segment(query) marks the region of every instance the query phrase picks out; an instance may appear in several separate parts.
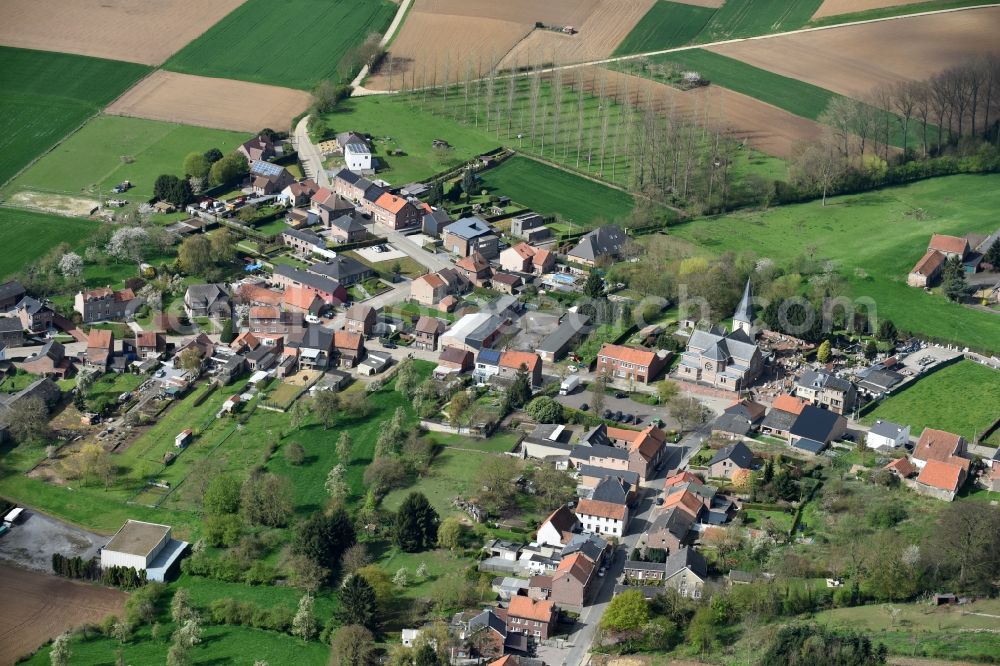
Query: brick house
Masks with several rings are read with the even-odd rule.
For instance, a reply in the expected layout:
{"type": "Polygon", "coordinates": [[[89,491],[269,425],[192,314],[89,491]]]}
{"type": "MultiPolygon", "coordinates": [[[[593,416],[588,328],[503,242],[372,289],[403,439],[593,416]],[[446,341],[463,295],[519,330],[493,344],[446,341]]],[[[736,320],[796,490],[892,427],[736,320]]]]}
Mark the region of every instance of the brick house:
{"type": "Polygon", "coordinates": [[[285,264],[278,264],[275,268],[270,280],[274,285],[287,289],[293,287],[301,288],[314,293],[327,305],[338,305],[347,301],[348,295],[346,288],[336,280],[310,272],[304,271],[285,264]]]}
{"type": "Polygon", "coordinates": [[[613,381],[635,382],[647,384],[654,380],[666,365],[669,357],[666,352],[661,353],[629,346],[603,343],[598,355],[596,372],[603,373],[613,381]]]}
{"type": "Polygon", "coordinates": [[[433,351],[437,351],[439,337],[446,329],[445,323],[436,318],[424,315],[419,318],[414,330],[414,346],[418,349],[433,351]]]}
{"type": "Polygon", "coordinates": [[[114,336],[112,331],[101,329],[92,329],[88,332],[87,343],[87,347],[85,355],[85,366],[91,368],[96,369],[102,372],[106,372],[110,364],[114,351],[114,336]]]}
{"type": "Polygon", "coordinates": [[[524,633],[539,640],[547,640],[555,626],[556,613],[553,601],[532,599],[526,596],[513,596],[510,601],[507,609],[506,620],[508,632],[524,633]]]}
{"type": "Polygon", "coordinates": [[[444,230],[443,243],[445,250],[460,257],[466,257],[475,252],[479,252],[485,259],[492,259],[497,257],[499,253],[499,239],[488,223],[478,217],[466,217],[451,224],[444,230]]]}
{"type": "Polygon", "coordinates": [[[74,300],[74,310],[81,315],[83,323],[112,320],[124,320],[129,313],[134,309],[133,303],[136,299],[134,292],[130,289],[115,290],[105,287],[77,293],[74,300]]]}
{"type": "Polygon", "coordinates": [[[532,352],[514,351],[503,351],[500,356],[498,376],[513,380],[523,364],[526,369],[532,386],[540,386],[542,382],[542,362],[538,354],[532,352]]]}
{"type": "Polygon", "coordinates": [[[394,230],[407,228],[419,225],[423,215],[426,211],[404,198],[385,192],[369,205],[372,218],[375,222],[394,230]]]}
{"type": "Polygon", "coordinates": [[[375,326],[377,317],[375,309],[369,305],[361,304],[355,304],[348,309],[345,316],[344,330],[367,337],[371,336],[375,326]]]}

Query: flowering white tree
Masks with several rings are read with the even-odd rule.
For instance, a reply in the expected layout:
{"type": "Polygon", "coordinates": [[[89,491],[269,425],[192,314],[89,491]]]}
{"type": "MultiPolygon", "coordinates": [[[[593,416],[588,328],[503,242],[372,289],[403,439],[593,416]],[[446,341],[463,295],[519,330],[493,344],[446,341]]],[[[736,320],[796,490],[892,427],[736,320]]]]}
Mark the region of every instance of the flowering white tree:
{"type": "Polygon", "coordinates": [[[79,278],[82,272],[83,264],[83,258],[78,254],[74,252],[66,252],[60,259],[58,269],[65,279],[74,279],[79,278]]]}
{"type": "Polygon", "coordinates": [[[144,246],[148,240],[148,232],[140,227],[122,227],[114,232],[105,249],[109,256],[120,261],[137,262],[141,261],[144,246]]]}

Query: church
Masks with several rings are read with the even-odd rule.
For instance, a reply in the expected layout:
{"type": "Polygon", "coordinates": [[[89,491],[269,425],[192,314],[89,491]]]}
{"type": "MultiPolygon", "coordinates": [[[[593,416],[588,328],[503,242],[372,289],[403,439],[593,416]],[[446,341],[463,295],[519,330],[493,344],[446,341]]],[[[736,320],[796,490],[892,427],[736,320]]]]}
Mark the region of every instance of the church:
{"type": "Polygon", "coordinates": [[[734,330],[730,333],[716,326],[707,331],[694,329],[678,367],[677,376],[681,379],[709,385],[723,390],[738,391],[746,389],[757,379],[763,368],[762,355],[755,342],[759,332],[754,323],[755,319],[750,281],[748,280],[741,300],[733,317],[734,330]]]}

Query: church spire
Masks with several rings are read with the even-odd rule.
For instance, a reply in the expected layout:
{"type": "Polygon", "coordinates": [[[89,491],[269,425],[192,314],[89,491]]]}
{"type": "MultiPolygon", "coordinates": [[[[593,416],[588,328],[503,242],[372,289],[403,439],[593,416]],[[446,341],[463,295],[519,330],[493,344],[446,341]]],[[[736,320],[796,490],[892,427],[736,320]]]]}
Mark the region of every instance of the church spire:
{"type": "Polygon", "coordinates": [[[733,316],[734,324],[734,328],[745,331],[749,335],[753,336],[755,332],[754,327],[755,316],[752,298],[751,283],[748,277],[741,300],[733,316]]]}

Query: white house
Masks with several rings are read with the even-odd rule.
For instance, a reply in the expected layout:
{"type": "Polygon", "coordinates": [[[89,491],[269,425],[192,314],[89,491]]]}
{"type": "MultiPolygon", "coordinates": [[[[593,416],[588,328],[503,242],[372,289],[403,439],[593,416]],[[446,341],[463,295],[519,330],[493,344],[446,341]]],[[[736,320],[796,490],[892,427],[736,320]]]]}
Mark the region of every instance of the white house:
{"type": "Polygon", "coordinates": [[[628,510],[627,505],[589,499],[580,499],[575,510],[575,514],[582,524],[582,528],[585,533],[590,533],[613,537],[620,537],[624,535],[625,527],[628,521],[628,510]]]}
{"type": "Polygon", "coordinates": [[[415,642],[422,632],[419,629],[405,628],[401,632],[401,641],[404,647],[412,648],[415,642]]]}
{"type": "Polygon", "coordinates": [[[537,532],[536,541],[539,545],[546,545],[561,548],[569,542],[573,534],[579,531],[580,521],[572,511],[564,505],[557,509],[542,523],[537,532]]]}
{"type": "Polygon", "coordinates": [[[866,441],[868,447],[875,450],[889,450],[901,447],[909,442],[910,434],[910,426],[902,426],[889,421],[877,420],[870,430],[867,436],[866,441]]]}
{"type": "Polygon", "coordinates": [[[371,170],[372,166],[372,156],[368,147],[361,143],[354,142],[346,144],[343,151],[347,168],[352,171],[358,171],[371,170]]]}
{"type": "Polygon", "coordinates": [[[113,566],[131,567],[139,571],[146,571],[148,580],[162,582],[173,565],[189,545],[185,542],[172,539],[170,526],[132,520],[128,520],[101,551],[101,568],[108,568],[113,566]]]}

